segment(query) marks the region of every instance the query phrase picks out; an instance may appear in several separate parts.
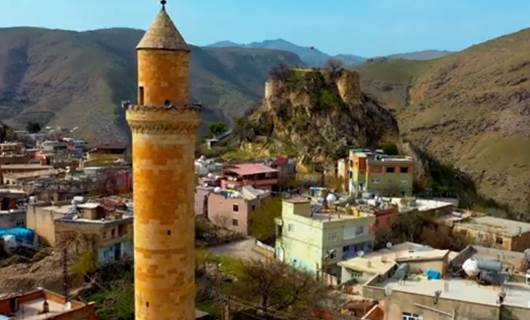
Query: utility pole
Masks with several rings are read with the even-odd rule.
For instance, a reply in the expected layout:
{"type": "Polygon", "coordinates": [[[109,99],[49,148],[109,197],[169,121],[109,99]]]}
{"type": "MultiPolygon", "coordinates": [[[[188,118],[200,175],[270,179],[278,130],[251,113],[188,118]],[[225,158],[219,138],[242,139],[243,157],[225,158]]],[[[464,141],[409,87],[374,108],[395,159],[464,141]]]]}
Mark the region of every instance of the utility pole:
{"type": "Polygon", "coordinates": [[[69,287],[68,266],[68,251],[67,244],[66,240],[63,244],[63,262],[63,292],[65,297],[65,301],[68,302],[69,300],[69,287]]]}

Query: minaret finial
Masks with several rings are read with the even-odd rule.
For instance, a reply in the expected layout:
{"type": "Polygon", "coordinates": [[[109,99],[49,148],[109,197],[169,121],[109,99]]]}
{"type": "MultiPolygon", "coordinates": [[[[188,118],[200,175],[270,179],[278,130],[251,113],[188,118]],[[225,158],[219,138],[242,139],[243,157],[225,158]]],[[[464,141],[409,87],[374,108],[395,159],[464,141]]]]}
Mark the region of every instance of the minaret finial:
{"type": "Polygon", "coordinates": [[[166,0],[162,0],[160,1],[162,5],[162,10],[165,10],[165,6],[167,2],[166,0]]]}

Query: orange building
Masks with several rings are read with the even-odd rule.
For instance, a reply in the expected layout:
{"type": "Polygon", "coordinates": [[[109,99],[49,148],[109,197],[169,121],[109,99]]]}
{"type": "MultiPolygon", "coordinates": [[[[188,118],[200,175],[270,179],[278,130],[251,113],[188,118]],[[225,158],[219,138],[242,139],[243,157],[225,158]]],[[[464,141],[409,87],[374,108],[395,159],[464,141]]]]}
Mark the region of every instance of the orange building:
{"type": "Polygon", "coordinates": [[[153,23],[137,46],[138,64],[138,105],[126,105],[126,117],[132,132],[134,211],[135,307],[136,319],[155,319],[160,320],[195,319],[194,303],[195,295],[194,268],[195,257],[193,200],[194,196],[194,155],[197,129],[199,122],[198,109],[189,103],[189,48],[164,9],[166,1],[162,1],[163,7],[153,23]]]}

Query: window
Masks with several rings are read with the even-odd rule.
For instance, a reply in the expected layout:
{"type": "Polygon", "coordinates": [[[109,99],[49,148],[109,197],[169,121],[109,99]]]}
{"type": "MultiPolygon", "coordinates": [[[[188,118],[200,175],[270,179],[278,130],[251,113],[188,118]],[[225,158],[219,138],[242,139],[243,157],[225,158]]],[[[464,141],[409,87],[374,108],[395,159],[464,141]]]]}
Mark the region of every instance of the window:
{"type": "Polygon", "coordinates": [[[337,239],[337,233],[335,232],[331,232],[333,233],[328,234],[328,240],[329,240],[333,241],[337,239]]]}
{"type": "Polygon", "coordinates": [[[111,238],[114,238],[115,236],[115,229],[112,229],[111,232],[111,238]]]}
{"type": "Polygon", "coordinates": [[[239,205],[238,204],[234,204],[233,207],[233,211],[235,212],[239,212],[239,205]]]}
{"type": "Polygon", "coordinates": [[[362,226],[358,226],[356,229],[356,235],[360,235],[363,234],[364,230],[364,227],[362,226]]]}
{"type": "Polygon", "coordinates": [[[395,167],[386,167],[386,173],[394,173],[395,171],[395,167]]]}
{"type": "Polygon", "coordinates": [[[139,87],[138,96],[138,103],[139,105],[143,105],[144,103],[144,87],[142,86],[139,87]]]}
{"type": "Polygon", "coordinates": [[[503,244],[503,238],[501,237],[496,237],[496,243],[499,244],[503,244]]]}
{"type": "Polygon", "coordinates": [[[233,219],[232,221],[232,225],[234,226],[238,226],[238,220],[237,219],[233,219]]]}
{"type": "Polygon", "coordinates": [[[294,225],[292,224],[288,224],[288,230],[289,232],[293,232],[294,230],[294,225]]]}
{"type": "Polygon", "coordinates": [[[353,172],[351,171],[350,170],[349,175],[350,179],[353,178],[353,172]]]}
{"type": "Polygon", "coordinates": [[[252,205],[251,208],[252,211],[255,211],[256,207],[256,205],[252,205]]]}
{"type": "Polygon", "coordinates": [[[331,250],[329,253],[329,259],[331,259],[331,260],[336,258],[336,250],[331,250]]]}
{"type": "Polygon", "coordinates": [[[400,172],[403,173],[407,173],[409,172],[409,168],[407,167],[400,167],[400,172]]]}
{"type": "Polygon", "coordinates": [[[423,317],[417,314],[409,313],[402,313],[402,320],[423,320],[423,317]]]}

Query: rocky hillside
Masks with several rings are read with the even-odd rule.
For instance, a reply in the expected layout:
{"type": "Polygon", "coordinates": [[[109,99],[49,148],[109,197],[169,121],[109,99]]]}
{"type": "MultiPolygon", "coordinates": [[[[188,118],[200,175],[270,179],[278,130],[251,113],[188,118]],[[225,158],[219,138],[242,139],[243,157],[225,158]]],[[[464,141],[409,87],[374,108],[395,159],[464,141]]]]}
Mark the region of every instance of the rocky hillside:
{"type": "Polygon", "coordinates": [[[512,211],[512,216],[530,219],[530,28],[522,31],[483,43],[439,59],[427,61],[388,60],[369,63],[357,68],[361,78],[361,86],[364,91],[375,97],[396,114],[403,139],[411,142],[441,164],[451,167],[470,178],[479,194],[496,202],[512,211]]]}
{"type": "Polygon", "coordinates": [[[344,70],[334,72],[309,69],[301,69],[289,70],[275,70],[266,87],[265,97],[261,106],[242,123],[239,128],[244,146],[260,144],[269,150],[285,153],[315,162],[324,162],[345,156],[350,147],[355,146],[377,147],[386,144],[398,144],[399,131],[396,122],[390,113],[361,92],[357,73],[344,70]]]}
{"type": "MultiPolygon", "coordinates": [[[[79,134],[93,141],[102,138],[124,141],[129,136],[120,105],[121,100],[134,100],[136,96],[136,64],[135,47],[144,31],[128,29],[114,29],[80,32],[31,28],[9,28],[0,30],[0,119],[11,125],[22,127],[29,121],[72,128],[79,127],[79,134]]],[[[203,120],[229,122],[243,113],[261,100],[263,84],[271,67],[283,63],[289,65],[304,65],[293,53],[271,50],[227,48],[206,48],[192,47],[192,96],[205,106],[203,120]]]]}

